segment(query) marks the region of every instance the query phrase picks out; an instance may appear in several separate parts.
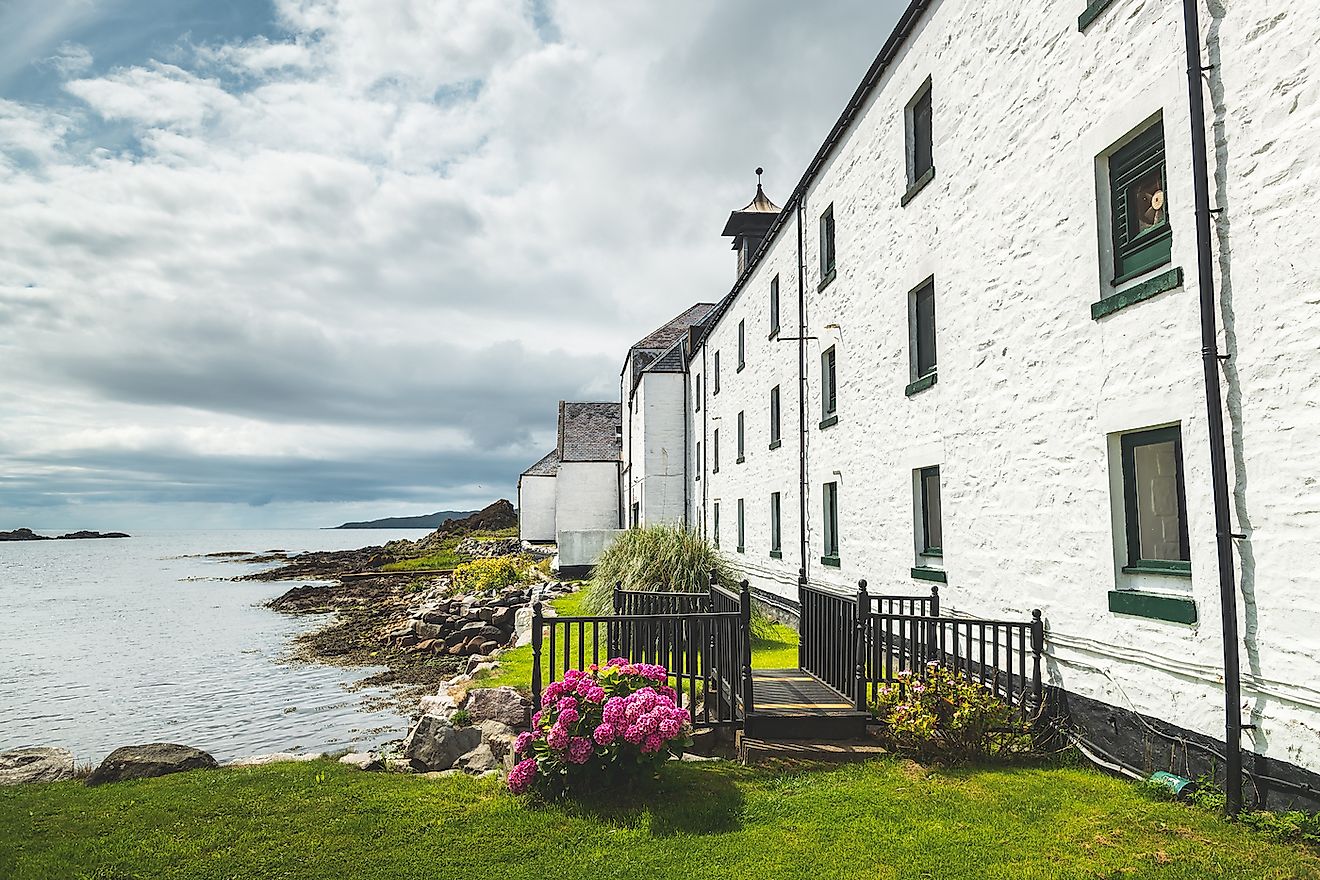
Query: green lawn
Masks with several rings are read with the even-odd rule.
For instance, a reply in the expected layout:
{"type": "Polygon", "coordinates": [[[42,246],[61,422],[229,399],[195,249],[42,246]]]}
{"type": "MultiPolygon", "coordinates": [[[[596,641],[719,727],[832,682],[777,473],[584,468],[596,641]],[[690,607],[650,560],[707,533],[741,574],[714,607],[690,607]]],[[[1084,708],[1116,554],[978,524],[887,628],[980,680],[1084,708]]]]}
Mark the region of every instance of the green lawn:
{"type": "Polygon", "coordinates": [[[451,570],[462,564],[471,560],[470,556],[449,550],[445,550],[438,553],[423,557],[392,562],[380,567],[384,571],[444,570],[451,570]]]}
{"type": "MultiPolygon", "coordinates": [[[[792,627],[774,624],[768,637],[753,642],[753,668],[798,668],[798,634],[792,627]]],[[[477,676],[483,687],[512,686],[526,691],[531,687],[532,651],[530,645],[505,651],[500,657],[501,668],[477,676]]],[[[585,589],[549,602],[561,617],[587,615],[583,607],[587,594],[585,589]]],[[[548,681],[547,659],[543,657],[543,681],[548,681]]],[[[589,663],[591,654],[591,641],[589,637],[586,650],[589,663]]],[[[609,658],[602,656],[602,661],[609,658]]]]}
{"type": "Polygon", "coordinates": [[[0,876],[8,880],[228,878],[390,878],[684,878],[986,878],[1060,880],[1064,878],[1319,878],[1320,858],[1304,848],[1270,843],[1201,810],[1149,799],[1137,786],[1082,768],[931,772],[895,759],[837,769],[754,770],[723,763],[667,766],[659,789],[637,806],[532,806],[503,792],[496,781],[362,773],[326,761],[200,772],[89,789],[75,782],[0,789],[0,876]]]}

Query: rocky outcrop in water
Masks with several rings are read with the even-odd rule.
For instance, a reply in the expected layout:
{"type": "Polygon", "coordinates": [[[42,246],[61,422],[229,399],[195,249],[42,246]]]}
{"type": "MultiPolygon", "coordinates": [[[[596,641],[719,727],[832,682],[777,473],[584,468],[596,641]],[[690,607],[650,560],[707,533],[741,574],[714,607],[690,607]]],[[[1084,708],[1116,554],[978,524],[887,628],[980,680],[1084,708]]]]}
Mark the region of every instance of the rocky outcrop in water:
{"type": "Polygon", "coordinates": [[[214,758],[206,752],[182,745],[167,743],[152,743],[118,748],[105,758],[86,781],[89,786],[134,779],[152,778],[180,772],[202,769],[215,769],[218,765],[214,758]]]}
{"type": "Polygon", "coordinates": [[[128,534],[119,532],[103,533],[91,531],[79,531],[60,535],[56,538],[37,534],[27,527],[11,531],[0,531],[0,541],[30,541],[53,540],[95,539],[104,538],[129,538],[128,534]]]}

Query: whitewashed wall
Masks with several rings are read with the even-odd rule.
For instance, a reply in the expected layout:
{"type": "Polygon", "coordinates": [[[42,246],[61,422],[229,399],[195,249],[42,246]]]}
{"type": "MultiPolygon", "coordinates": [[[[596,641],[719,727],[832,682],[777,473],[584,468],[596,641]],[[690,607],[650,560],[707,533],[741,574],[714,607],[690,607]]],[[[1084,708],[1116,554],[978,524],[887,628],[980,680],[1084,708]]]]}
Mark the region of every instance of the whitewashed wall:
{"type": "Polygon", "coordinates": [[[518,486],[519,504],[519,536],[522,541],[549,542],[556,540],[555,518],[556,514],[556,476],[547,476],[525,475],[520,478],[518,486]]]}
{"type": "Polygon", "coordinates": [[[636,398],[636,405],[640,415],[636,436],[643,469],[634,468],[631,476],[634,489],[633,500],[641,503],[642,525],[683,525],[685,520],[686,493],[688,486],[684,451],[686,431],[684,375],[678,373],[645,373],[639,383],[636,398]]]}
{"type": "MultiPolygon", "coordinates": [[[[1083,34],[1076,28],[1082,0],[1040,6],[999,0],[937,0],[805,198],[809,337],[808,474],[809,578],[847,590],[865,576],[876,590],[923,593],[929,584],[915,580],[913,469],[938,463],[943,481],[945,606],[959,613],[1025,619],[1033,607],[1043,608],[1050,632],[1050,676],[1069,690],[1214,736],[1222,735],[1221,648],[1199,332],[1181,4],[1118,0],[1083,34]],[[1097,156],[1156,113],[1165,123],[1174,266],[1184,269],[1185,286],[1096,321],[1089,309],[1107,287],[1104,208],[1097,196],[1097,156]],[[1114,434],[1169,423],[1182,425],[1193,578],[1129,578],[1116,570],[1114,434]],[[904,107],[929,75],[933,80],[936,178],[905,207],[904,107]],[[908,292],[935,275],[940,380],[909,399],[908,292]],[[1201,621],[1189,626],[1111,614],[1106,593],[1117,586],[1192,597],[1201,621]],[[840,482],[841,569],[821,567],[820,485],[840,482]],[[820,430],[819,354],[832,343],[838,354],[838,425],[820,430]],[[817,216],[834,203],[838,278],[818,293],[817,216]]],[[[1247,738],[1259,753],[1320,769],[1320,578],[1314,561],[1320,557],[1320,354],[1320,225],[1312,221],[1320,192],[1320,20],[1291,2],[1217,2],[1205,23],[1214,100],[1217,225],[1222,317],[1229,323],[1226,391],[1234,446],[1230,461],[1243,590],[1245,715],[1261,727],[1247,738]]],[[[736,497],[747,498],[747,554],[736,560],[765,587],[789,594],[796,567],[796,344],[766,345],[762,326],[769,275],[779,270],[786,327],[796,311],[791,222],[706,345],[722,352],[721,393],[707,395],[703,445],[721,427],[721,468],[693,498],[721,501],[722,547],[733,553],[736,497]],[[766,454],[765,390],[781,383],[786,429],[782,449],[766,454]],[[766,560],[768,492],[784,492],[784,561],[766,560]],[[748,412],[748,462],[734,464],[735,413],[748,412]],[[747,320],[748,367],[735,374],[738,319],[747,320]]],[[[709,352],[699,352],[693,368],[709,374],[709,352]]]]}
{"type": "Polygon", "coordinates": [[[609,529],[619,529],[619,464],[615,462],[561,462],[556,480],[556,532],[609,529]]]}

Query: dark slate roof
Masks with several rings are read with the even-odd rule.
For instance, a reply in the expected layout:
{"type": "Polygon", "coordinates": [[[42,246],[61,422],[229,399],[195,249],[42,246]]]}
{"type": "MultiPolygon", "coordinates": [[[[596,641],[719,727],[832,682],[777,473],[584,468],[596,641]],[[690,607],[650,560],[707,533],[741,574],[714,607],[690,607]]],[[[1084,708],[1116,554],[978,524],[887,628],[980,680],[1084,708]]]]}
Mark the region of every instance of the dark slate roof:
{"type": "Polygon", "coordinates": [[[679,350],[677,366],[654,367],[657,360],[669,358],[676,346],[688,337],[689,329],[700,322],[716,308],[716,303],[697,303],[648,335],[631,347],[625,367],[631,370],[629,389],[634,391],[642,373],[646,371],[666,372],[683,370],[682,350],[679,350]]]}
{"type": "Polygon", "coordinates": [[[672,347],[645,367],[644,372],[683,372],[685,368],[684,350],[686,337],[679,339],[672,347]]]}
{"type": "Polygon", "coordinates": [[[556,476],[560,460],[558,449],[550,451],[541,459],[522,473],[522,476],[556,476]]]}
{"type": "Polygon", "coordinates": [[[558,458],[562,462],[585,461],[619,461],[621,454],[621,442],[622,412],[620,403],[572,402],[560,401],[558,458]]]}

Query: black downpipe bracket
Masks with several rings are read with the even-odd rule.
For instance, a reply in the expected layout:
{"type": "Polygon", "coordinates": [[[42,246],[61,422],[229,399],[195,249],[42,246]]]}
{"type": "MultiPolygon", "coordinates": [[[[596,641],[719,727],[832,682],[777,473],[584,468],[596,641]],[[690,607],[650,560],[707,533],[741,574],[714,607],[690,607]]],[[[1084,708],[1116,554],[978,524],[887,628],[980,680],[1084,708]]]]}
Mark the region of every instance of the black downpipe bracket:
{"type": "Polygon", "coordinates": [[[1226,811],[1235,815],[1242,807],[1241,696],[1237,602],[1224,429],[1218,355],[1215,286],[1211,240],[1211,222],[1205,116],[1198,0],[1183,0],[1184,10],[1195,209],[1202,348],[1221,606],[1224,665],[1226,757],[1225,767],[1226,811]]]}

